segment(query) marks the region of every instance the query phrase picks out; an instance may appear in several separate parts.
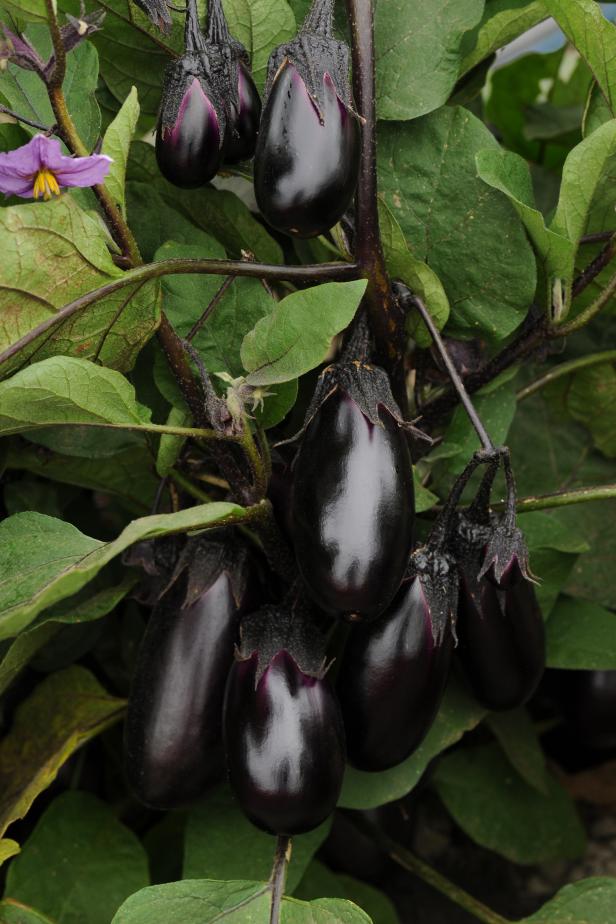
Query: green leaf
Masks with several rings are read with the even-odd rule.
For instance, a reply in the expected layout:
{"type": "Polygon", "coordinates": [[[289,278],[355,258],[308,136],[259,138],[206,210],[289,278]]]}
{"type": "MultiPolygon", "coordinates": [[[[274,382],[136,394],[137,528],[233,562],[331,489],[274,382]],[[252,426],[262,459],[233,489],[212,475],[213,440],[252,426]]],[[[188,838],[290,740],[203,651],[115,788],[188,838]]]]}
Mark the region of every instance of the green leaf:
{"type": "Polygon", "coordinates": [[[253,75],[260,92],[264,87],[269,56],[274,47],[294,37],[296,33],[296,25],[294,13],[286,0],[224,0],[223,6],[228,20],[231,34],[243,43],[251,57],[253,75]]]}
{"type": "Polygon", "coordinates": [[[446,102],[457,80],[462,53],[462,42],[464,35],[478,24],[484,10],[484,0],[460,0],[453,6],[446,0],[434,0],[429,4],[416,0],[403,0],[397,3],[380,1],[376,6],[375,33],[377,72],[377,106],[379,119],[400,120],[413,119],[437,109],[446,102]]]}
{"type": "MultiPolygon", "coordinates": [[[[21,441],[5,441],[8,445],[7,468],[19,471],[28,471],[51,480],[117,496],[125,503],[130,511],[136,514],[143,514],[151,508],[158,486],[158,480],[153,473],[151,456],[143,442],[136,446],[104,459],[81,459],[54,453],[42,453],[34,446],[21,441]]],[[[99,435],[104,431],[96,431],[99,435]]]]}
{"type": "Polygon", "coordinates": [[[482,61],[544,19],[547,15],[542,0],[490,0],[486,5],[481,21],[475,30],[466,38],[464,46],[469,49],[464,56],[460,70],[460,76],[466,74],[482,61]]]}
{"type": "MultiPolygon", "coordinates": [[[[166,477],[177,461],[186,441],[185,437],[168,434],[163,434],[160,440],[156,460],[156,473],[162,478],[166,477]]],[[[172,427],[183,427],[190,426],[192,419],[191,413],[182,408],[171,407],[166,424],[172,427]]]]}
{"type": "Polygon", "coordinates": [[[57,924],[48,917],[41,914],[35,910],[11,899],[0,901],[0,921],[4,924],[57,924]]]}
{"type": "MultiPolygon", "coordinates": [[[[12,839],[0,839],[0,866],[9,859],[18,854],[21,848],[17,842],[13,840],[12,839]]],[[[0,911],[2,906],[0,905],[0,911]]]]}
{"type": "Polygon", "coordinates": [[[414,481],[415,505],[415,513],[421,513],[427,511],[436,505],[439,501],[438,496],[433,493],[428,489],[424,487],[419,479],[416,468],[413,469],[414,481]]]}
{"type": "Polygon", "coordinates": [[[548,666],[557,668],[605,670],[616,669],[616,614],[591,602],[577,598],[561,596],[551,614],[546,627],[547,657],[548,666]]]}
{"type": "Polygon", "coordinates": [[[9,435],[51,426],[84,426],[138,428],[148,424],[150,410],[137,403],[133,387],[122,374],[86,360],[57,356],[33,364],[0,383],[0,434],[9,435]]]}
{"type": "Polygon", "coordinates": [[[379,169],[381,186],[386,202],[400,225],[415,257],[427,263],[440,279],[451,305],[450,329],[467,337],[484,334],[496,340],[508,336],[521,322],[533,298],[536,280],[535,260],[522,225],[509,202],[497,191],[486,190],[485,184],[477,177],[475,157],[479,150],[492,147],[497,151],[497,144],[485,126],[467,110],[459,107],[446,107],[411,124],[382,124],[379,133],[379,169]]]}
{"type": "Polygon", "coordinates": [[[595,446],[608,458],[616,458],[616,370],[612,364],[601,364],[581,370],[575,374],[567,390],[566,399],[567,408],[571,416],[589,429],[595,446]]]}
{"type": "MultiPolygon", "coordinates": [[[[505,445],[508,432],[516,411],[516,399],[512,382],[506,382],[498,388],[485,394],[480,392],[473,399],[474,405],[495,445],[505,445]]],[[[458,474],[465,466],[471,454],[480,447],[479,439],[464,409],[460,406],[455,410],[439,450],[439,455],[445,459],[444,467],[447,472],[458,474]]]]}
{"type": "Polygon", "coordinates": [[[569,40],[577,49],[587,63],[602,91],[610,107],[613,116],[616,116],[616,76],[614,72],[613,62],[616,57],[616,26],[605,18],[600,5],[592,0],[543,0],[547,12],[554,17],[569,40]]]}
{"type": "Polygon", "coordinates": [[[133,86],[116,117],[108,127],[104,137],[101,153],[110,156],[113,161],[108,175],[105,180],[105,185],[116,204],[120,206],[123,215],[126,219],[125,192],[125,185],[126,169],[131,141],[136,129],[140,111],[138,99],[137,88],[133,86]]]}
{"type": "MultiPolygon", "coordinates": [[[[212,924],[224,917],[226,924],[264,924],[269,920],[270,892],[267,883],[236,881],[230,882],[207,880],[183,880],[185,881],[150,887],[130,897],[119,910],[111,924],[166,924],[177,919],[184,924],[212,924]]],[[[284,897],[282,905],[282,918],[286,924],[372,924],[367,915],[350,902],[336,899],[327,899],[306,903],[284,897]]]]}
{"type": "MultiPolygon", "coordinates": [[[[183,879],[195,879],[202,876],[212,879],[230,880],[245,877],[256,880],[268,880],[276,845],[276,838],[259,830],[247,820],[227,787],[221,786],[209,792],[190,813],[186,829],[183,874],[183,879]],[[234,837],[228,838],[231,830],[234,837]]],[[[331,824],[329,820],[313,831],[293,838],[292,859],[288,869],[287,892],[293,892],[314,855],[328,835],[331,824]]]]}
{"type": "Polygon", "coordinates": [[[544,755],[533,723],[527,711],[522,708],[508,712],[488,714],[486,722],[495,736],[511,764],[528,784],[546,795],[549,790],[549,780],[544,755]]]}
{"type": "Polygon", "coordinates": [[[147,860],[144,849],[133,832],[119,822],[110,807],[94,796],[85,792],[69,791],[58,796],[44,812],[17,859],[12,862],[7,877],[6,896],[31,905],[54,919],[59,924],[108,924],[121,903],[132,893],[148,884],[147,860]]]}
{"type": "MultiPolygon", "coordinates": [[[[407,244],[402,230],[391,211],[383,201],[379,200],[379,220],[382,243],[386,260],[391,277],[407,284],[412,291],[421,297],[439,330],[444,327],[449,317],[450,310],[447,296],[438,277],[427,264],[415,258],[407,244]]],[[[407,318],[407,329],[420,347],[429,347],[432,342],[431,336],[417,314],[414,313],[407,318]]]]}
{"type": "Polygon", "coordinates": [[[318,860],[313,860],[309,866],[299,886],[294,893],[295,897],[305,901],[317,899],[325,896],[344,898],[352,901],[368,913],[376,924],[400,924],[400,920],[392,902],[386,894],[373,886],[349,876],[336,874],[318,860]]]}
{"type": "Polygon", "coordinates": [[[530,864],[555,859],[575,859],[583,853],[585,846],[584,831],[572,801],[555,778],[546,776],[547,795],[540,793],[517,775],[498,746],[489,745],[459,750],[445,757],[438,766],[432,780],[437,792],[454,819],[467,834],[479,844],[502,855],[515,863],[530,864]]]}
{"type": "Polygon", "coordinates": [[[42,613],[32,625],[13,640],[0,659],[0,693],[2,693],[43,646],[59,632],[63,624],[80,624],[101,618],[113,610],[137,583],[138,575],[134,573],[127,573],[119,584],[111,586],[104,586],[99,590],[93,590],[91,585],[73,597],[61,602],[42,613]]]}
{"type": "Polygon", "coordinates": [[[292,380],[316,367],[325,357],[333,337],[345,328],[353,318],[367,286],[364,280],[345,283],[328,283],[293,293],[278,303],[270,314],[259,321],[253,330],[245,335],[241,348],[241,360],[248,373],[247,382],[252,385],[263,386],[292,380]]]}
{"type": "Polygon", "coordinates": [[[16,712],[11,729],[0,743],[0,835],[14,821],[25,816],[36,797],[52,783],[62,765],[78,748],[117,721],[121,716],[125,706],[125,701],[109,695],[89,671],[82,667],[74,666],[50,675],[37,686],[27,699],[22,702],[16,712]]]}
{"type": "Polygon", "coordinates": [[[519,924],[612,924],[616,899],[616,878],[600,877],[593,877],[567,885],[563,888],[537,912],[519,924]]]}
{"type": "Polygon", "coordinates": [[[575,255],[577,247],[566,235],[546,228],[544,217],[534,204],[534,196],[528,163],[516,153],[501,148],[481,151],[476,157],[478,174],[485,183],[507,195],[523,223],[534,246],[536,253],[542,264],[546,282],[545,305],[551,306],[554,284],[561,281],[569,292],[575,269],[575,255]]]}
{"type": "MultiPolygon", "coordinates": [[[[243,251],[251,252],[257,260],[272,263],[283,263],[282,250],[266,229],[232,191],[207,186],[199,189],[183,190],[173,186],[160,175],[153,145],[138,141],[131,146],[127,175],[129,179],[155,188],[166,204],[170,205],[196,226],[221,243],[230,257],[240,259],[243,251]]],[[[185,243],[195,243],[189,239],[185,243]]]]}
{"type": "Polygon", "coordinates": [[[245,509],[231,503],[218,502],[196,506],[174,513],[144,517],[131,522],[116,539],[106,543],[86,536],[69,523],[34,513],[21,513],[0,522],[0,573],[5,576],[0,587],[0,639],[11,637],[31,623],[41,610],[79,591],[110,561],[135,542],[190,530],[211,528],[230,521],[237,522],[247,517],[251,508],[245,509]],[[28,572],[23,573],[23,561],[28,561],[28,572]]]}
{"type": "MultiPolygon", "coordinates": [[[[261,319],[270,315],[276,304],[258,279],[241,278],[234,281],[192,342],[210,373],[226,372],[235,378],[244,372],[240,356],[240,346],[244,338],[261,319]]],[[[224,278],[206,275],[166,276],[162,285],[164,309],[171,323],[179,334],[185,337],[219,290],[224,278]]],[[[177,244],[169,241],[156,252],[155,260],[195,257],[225,259],[225,253],[222,245],[198,231],[200,244],[177,244]]]]}
{"type": "Polygon", "coordinates": [[[485,711],[456,680],[451,679],[439,712],[431,729],[419,748],[403,763],[384,772],[369,773],[347,768],[339,804],[343,807],[368,810],[403,797],[418,783],[431,760],[442,751],[459,741],[465,732],[475,728],[485,715],[485,711]]]}
{"type": "MultiPolygon", "coordinates": [[[[67,70],[63,86],[67,106],[78,133],[88,149],[92,150],[99,136],[101,120],[99,108],[95,96],[98,78],[98,56],[96,50],[89,41],[84,41],[67,56],[67,70]]],[[[9,107],[26,117],[47,126],[55,124],[55,119],[45,86],[38,74],[10,64],[5,72],[0,75],[0,95],[9,107]]],[[[31,25],[25,30],[25,34],[46,61],[53,51],[48,27],[44,25],[31,25]]],[[[23,128],[32,136],[41,131],[24,124],[23,128]]],[[[17,15],[21,18],[21,10],[17,15]]]]}
{"type": "Polygon", "coordinates": [[[613,114],[607,101],[603,95],[599,86],[595,80],[590,88],[586,104],[583,121],[583,135],[587,137],[607,122],[613,118],[613,114]]]}
{"type": "MultiPolygon", "coordinates": [[[[0,332],[0,351],[5,349],[67,303],[121,276],[123,272],[114,265],[107,248],[107,238],[102,226],[80,209],[68,194],[53,201],[23,205],[0,210],[0,246],[3,256],[3,270],[0,285],[0,313],[4,317],[0,332]],[[14,310],[18,300],[19,311],[14,310]]],[[[123,370],[131,368],[140,349],[156,328],[159,318],[159,285],[157,279],[124,288],[78,313],[41,336],[2,367],[2,374],[7,375],[35,354],[37,359],[60,353],[95,359],[110,367],[123,370]]]]}

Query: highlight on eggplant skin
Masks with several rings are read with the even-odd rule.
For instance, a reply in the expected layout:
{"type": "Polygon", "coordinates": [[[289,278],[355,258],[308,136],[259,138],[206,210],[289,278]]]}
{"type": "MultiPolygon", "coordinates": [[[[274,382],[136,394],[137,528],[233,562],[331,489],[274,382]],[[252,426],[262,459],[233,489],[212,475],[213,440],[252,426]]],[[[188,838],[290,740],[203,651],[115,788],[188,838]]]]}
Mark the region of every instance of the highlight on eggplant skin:
{"type": "Polygon", "coordinates": [[[329,74],[325,73],[323,81],[323,110],[321,116],[298,70],[291,63],[285,63],[276,76],[264,108],[255,157],[254,183],[257,203],[264,218],[275,229],[297,237],[308,238],[324,233],[337,223],[351,204],[358,181],[360,142],[360,125],[357,117],[342,101],[329,74]]]}
{"type": "Polygon", "coordinates": [[[223,570],[212,585],[191,605],[183,608],[184,582],[180,581],[164,595],[151,614],[139,651],[131,688],[125,731],[125,770],[129,786],[139,801],[157,810],[187,806],[201,796],[208,786],[221,778],[224,772],[224,759],[222,747],[222,710],[227,676],[232,663],[239,614],[227,573],[223,570]]]}
{"type": "Polygon", "coordinates": [[[388,411],[382,408],[380,414],[382,426],[372,423],[348,394],[339,389],[321,405],[308,425],[295,463],[292,508],[294,546],[299,569],[308,590],[317,605],[329,614],[375,618],[386,608],[396,594],[404,575],[413,538],[414,504],[412,467],[405,434],[388,411]]]}
{"type": "Polygon", "coordinates": [[[420,578],[416,577],[401,587],[392,604],[377,621],[354,626],[346,646],[338,679],[337,686],[345,727],[349,760],[358,769],[366,771],[382,771],[401,763],[418,747],[429,730],[439,707],[449,674],[454,642],[453,633],[449,624],[440,638],[432,620],[429,606],[422,589],[420,578]]]}
{"type": "Polygon", "coordinates": [[[490,710],[505,711],[524,705],[535,691],[545,668],[545,628],[533,585],[514,564],[512,573],[508,575],[506,588],[500,588],[487,576],[477,581],[467,574],[461,575],[457,629],[459,640],[459,653],[469,681],[478,700],[490,710]]]}
{"type": "MultiPolygon", "coordinates": [[[[156,132],[156,157],[160,171],[169,182],[181,188],[197,188],[209,182],[217,173],[222,163],[221,138],[221,127],[216,109],[197,76],[193,76],[187,83],[177,109],[169,123],[164,101],[156,132]]],[[[180,61],[175,67],[182,66],[180,61]]]]}
{"type": "Polygon", "coordinates": [[[338,703],[327,678],[313,676],[303,672],[288,651],[281,650],[274,654],[258,678],[258,656],[256,652],[246,659],[236,660],[229,674],[224,707],[224,736],[230,782],[243,811],[256,827],[273,834],[291,836],[307,832],[321,824],[335,808],[341,788],[345,762],[344,732],[338,703]]]}
{"type": "Polygon", "coordinates": [[[252,158],[255,152],[262,108],[259,94],[249,69],[244,63],[240,62],[238,66],[238,87],[237,91],[238,107],[229,107],[224,146],[224,158],[225,162],[233,165],[252,158]]]}

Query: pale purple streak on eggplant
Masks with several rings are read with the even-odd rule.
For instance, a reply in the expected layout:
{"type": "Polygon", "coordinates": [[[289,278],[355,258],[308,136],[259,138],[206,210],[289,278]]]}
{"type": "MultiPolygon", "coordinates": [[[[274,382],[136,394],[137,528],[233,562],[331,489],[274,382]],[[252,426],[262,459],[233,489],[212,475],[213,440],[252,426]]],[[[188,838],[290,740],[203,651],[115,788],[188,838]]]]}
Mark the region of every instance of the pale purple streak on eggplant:
{"type": "Polygon", "coordinates": [[[192,83],[184,95],[178,113],[176,120],[171,130],[164,131],[165,141],[169,136],[172,143],[176,145],[182,142],[182,133],[194,133],[195,140],[193,143],[195,147],[203,143],[203,139],[209,135],[208,143],[220,147],[220,128],[217,115],[214,107],[202,88],[198,79],[194,78],[192,83]]]}

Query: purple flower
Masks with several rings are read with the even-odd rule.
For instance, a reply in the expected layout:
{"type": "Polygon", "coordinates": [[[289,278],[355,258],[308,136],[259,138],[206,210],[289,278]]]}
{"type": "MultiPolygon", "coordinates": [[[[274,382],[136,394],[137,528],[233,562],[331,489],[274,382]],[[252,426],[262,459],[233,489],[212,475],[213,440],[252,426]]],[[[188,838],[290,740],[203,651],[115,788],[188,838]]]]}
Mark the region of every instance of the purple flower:
{"type": "Polygon", "coordinates": [[[70,157],[62,154],[59,140],[39,134],[24,146],[5,153],[0,153],[0,192],[24,198],[42,198],[46,201],[59,194],[62,187],[87,187],[102,183],[108,172],[111,159],[105,155],[92,155],[84,157],[70,157]]]}

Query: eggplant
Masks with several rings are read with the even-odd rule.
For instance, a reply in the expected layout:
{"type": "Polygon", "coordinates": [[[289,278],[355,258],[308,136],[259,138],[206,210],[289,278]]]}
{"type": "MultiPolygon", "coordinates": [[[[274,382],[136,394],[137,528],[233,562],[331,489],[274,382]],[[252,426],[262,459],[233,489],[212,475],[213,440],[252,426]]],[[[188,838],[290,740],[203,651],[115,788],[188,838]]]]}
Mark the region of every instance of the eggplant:
{"type": "Polygon", "coordinates": [[[224,150],[225,163],[236,164],[252,158],[255,152],[261,114],[261,101],[251,73],[244,63],[239,63],[238,72],[237,105],[230,106],[230,111],[227,122],[224,150]]]}
{"type": "Polygon", "coordinates": [[[302,238],[313,237],[324,233],[337,223],[351,204],[358,179],[360,142],[360,129],[358,119],[342,102],[330,77],[326,73],[323,79],[323,111],[319,112],[298,70],[288,62],[276,76],[263,112],[255,159],[254,181],[257,204],[265,220],[275,229],[302,238]]]}
{"type": "Polygon", "coordinates": [[[490,575],[475,579],[467,572],[461,574],[458,619],[459,653],[470,683],[478,700],[489,709],[499,711],[514,709],[528,701],[538,685],[545,667],[545,633],[543,620],[532,583],[525,577],[516,562],[507,570],[506,586],[502,586],[490,575]]]}
{"type": "Polygon", "coordinates": [[[309,422],[295,463],[292,508],[294,545],[298,566],[307,588],[317,605],[327,613],[375,618],[389,605],[401,583],[412,544],[413,524],[413,486],[411,461],[405,434],[388,409],[379,404],[378,423],[368,417],[348,392],[338,389],[322,403],[309,422]]]}
{"type": "Polygon", "coordinates": [[[172,114],[163,101],[163,109],[156,133],[156,157],[160,171],[167,180],[178,187],[193,188],[204,185],[216,175],[222,163],[220,119],[216,107],[197,76],[188,81],[177,104],[173,108],[172,114]]]}
{"type": "Polygon", "coordinates": [[[233,651],[243,604],[236,601],[229,573],[223,569],[213,582],[190,605],[185,605],[186,587],[184,581],[176,582],[153,610],[140,647],[132,683],[125,729],[125,771],[130,788],[138,800],[152,808],[165,809],[186,806],[201,796],[208,786],[224,774],[224,756],[222,746],[222,712],[226,680],[233,661],[233,651]]]}
{"type": "Polygon", "coordinates": [[[440,704],[450,670],[454,640],[450,623],[441,633],[435,625],[430,606],[419,576],[403,585],[391,606],[377,621],[353,627],[345,650],[337,686],[345,727],[349,760],[358,769],[368,771],[382,771],[401,763],[417,748],[430,728],[440,704]]]}
{"type": "Polygon", "coordinates": [[[265,658],[255,649],[250,654],[238,653],[229,675],[224,705],[224,738],[230,782],[243,811],[256,826],[272,834],[291,836],[307,832],[322,823],[334,809],[340,792],[345,763],[344,731],[338,703],[320,662],[318,670],[300,667],[301,658],[267,640],[265,658]]]}

